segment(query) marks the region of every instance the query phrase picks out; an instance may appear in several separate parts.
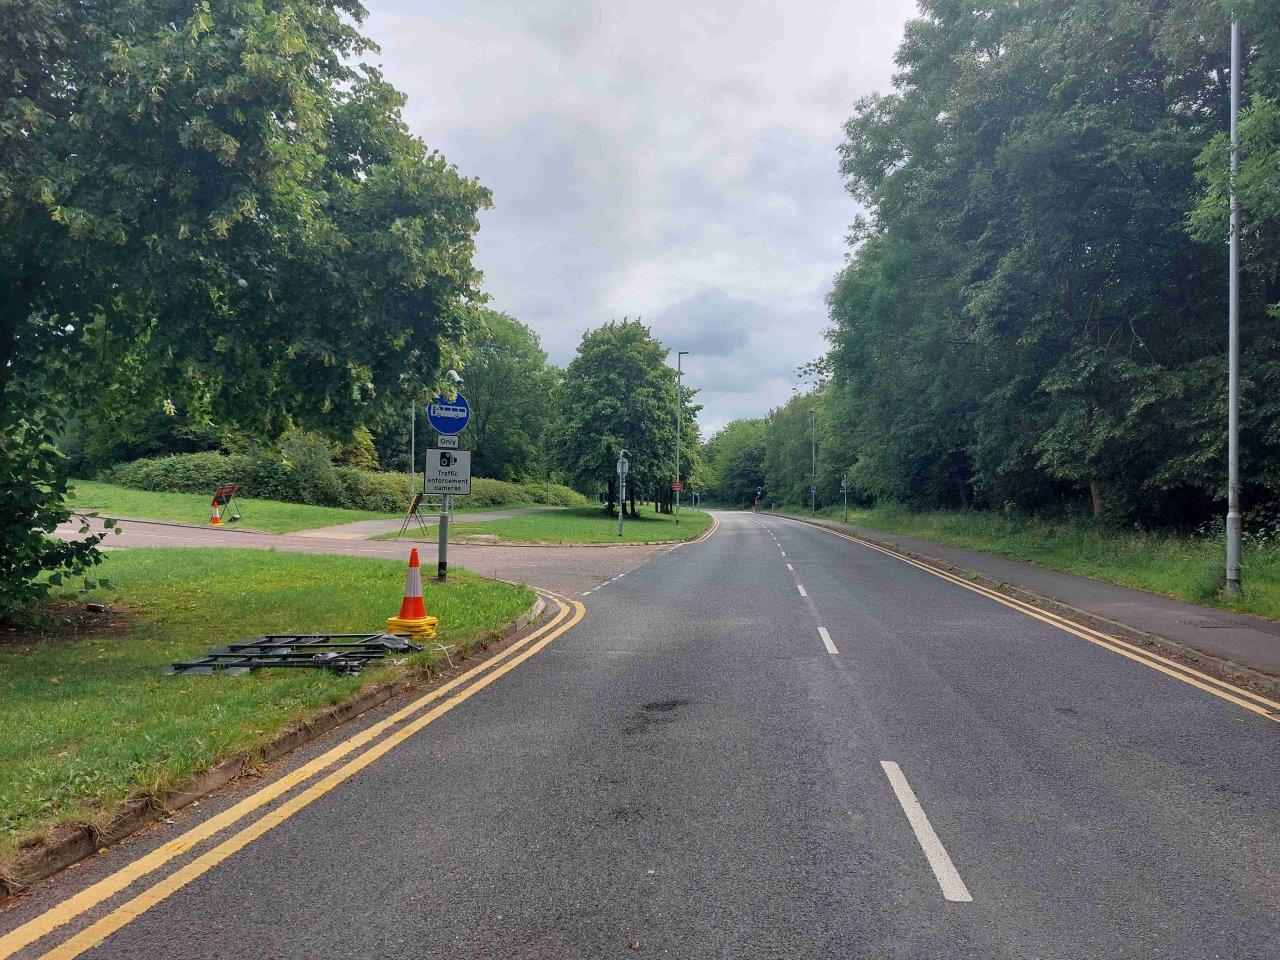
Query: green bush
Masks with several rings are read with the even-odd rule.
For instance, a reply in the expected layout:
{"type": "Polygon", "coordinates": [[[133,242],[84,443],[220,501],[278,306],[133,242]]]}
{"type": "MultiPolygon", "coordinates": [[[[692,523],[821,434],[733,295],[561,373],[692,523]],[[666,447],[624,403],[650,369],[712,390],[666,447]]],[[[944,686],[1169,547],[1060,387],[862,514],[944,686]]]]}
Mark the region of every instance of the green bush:
{"type": "MultiPolygon", "coordinates": [[[[315,505],[398,513],[406,508],[411,480],[407,474],[363,470],[333,464],[328,444],[308,435],[295,435],[283,440],[279,451],[268,449],[230,455],[211,452],[174,455],[115,465],[102,472],[97,479],[136,489],[161,492],[210,493],[217,484],[235,483],[243,496],[315,505]]],[[[585,505],[586,498],[567,487],[552,483],[517,484],[486,478],[474,478],[471,496],[457,499],[457,506],[465,509],[531,503],[561,506],[585,505]]]]}

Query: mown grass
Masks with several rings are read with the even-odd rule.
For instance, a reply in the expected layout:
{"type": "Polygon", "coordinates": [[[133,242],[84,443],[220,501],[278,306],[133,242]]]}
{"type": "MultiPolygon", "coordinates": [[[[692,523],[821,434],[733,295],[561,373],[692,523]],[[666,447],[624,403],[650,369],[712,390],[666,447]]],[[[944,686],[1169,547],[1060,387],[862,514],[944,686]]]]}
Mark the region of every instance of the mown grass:
{"type": "MultiPolygon", "coordinates": [[[[179,782],[227,757],[260,749],[276,732],[397,672],[423,668],[436,655],[417,653],[400,666],[390,664],[351,678],[310,670],[267,670],[241,676],[162,676],[166,663],[202,656],[209,646],[272,632],[380,632],[402,597],[404,565],[395,561],[224,549],[140,549],[110,552],[99,570],[115,587],[100,598],[128,609],[129,619],[122,625],[47,630],[42,634],[0,636],[0,842],[0,863],[10,856],[23,838],[67,821],[106,822],[122,800],[139,795],[161,796],[179,782]]],[[[463,647],[516,618],[535,600],[531,590],[455,571],[447,584],[426,583],[427,610],[441,619],[441,642],[463,647]]]]}
{"type": "MultiPolygon", "coordinates": [[[[875,529],[914,536],[1010,558],[1222,609],[1280,619],[1280,550],[1265,539],[1249,538],[1243,556],[1243,589],[1238,599],[1225,596],[1224,548],[1221,536],[1183,536],[1112,528],[1078,521],[1055,521],[974,511],[942,511],[914,512],[894,504],[850,511],[850,522],[875,529]]],[[[826,519],[842,519],[841,509],[819,511],[826,519]]]]}
{"type": "MultiPolygon", "coordinates": [[[[206,523],[210,518],[212,490],[207,494],[168,493],[144,491],[102,482],[76,480],[69,505],[78,512],[96,512],[104,517],[150,519],[197,524],[206,523]]],[[[235,498],[233,505],[243,518],[229,527],[283,533],[372,519],[394,519],[396,514],[288,503],[278,501],[235,498]]]]}
{"type": "Polygon", "coordinates": [[[598,504],[493,521],[471,522],[451,528],[451,536],[461,538],[477,535],[495,536],[505,541],[559,543],[565,544],[590,543],[678,542],[694,539],[710,525],[711,517],[703,512],[682,508],[680,522],[676,524],[672,515],[656,513],[650,505],[638,506],[639,518],[624,517],[622,538],[617,536],[617,517],[609,517],[598,504]]]}

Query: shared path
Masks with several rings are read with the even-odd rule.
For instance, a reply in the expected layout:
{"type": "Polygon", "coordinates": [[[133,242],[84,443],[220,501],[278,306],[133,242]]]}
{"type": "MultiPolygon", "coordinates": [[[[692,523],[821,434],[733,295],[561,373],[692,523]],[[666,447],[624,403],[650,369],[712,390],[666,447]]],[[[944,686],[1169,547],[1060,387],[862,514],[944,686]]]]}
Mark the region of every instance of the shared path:
{"type": "Polygon", "coordinates": [[[407,702],[317,746],[262,783],[50,883],[0,919],[0,957],[188,958],[773,957],[1259,958],[1280,956],[1280,703],[1128,655],[1101,638],[828,531],[786,519],[723,513],[717,533],[551,602],[552,618],[435,700],[407,702]]]}

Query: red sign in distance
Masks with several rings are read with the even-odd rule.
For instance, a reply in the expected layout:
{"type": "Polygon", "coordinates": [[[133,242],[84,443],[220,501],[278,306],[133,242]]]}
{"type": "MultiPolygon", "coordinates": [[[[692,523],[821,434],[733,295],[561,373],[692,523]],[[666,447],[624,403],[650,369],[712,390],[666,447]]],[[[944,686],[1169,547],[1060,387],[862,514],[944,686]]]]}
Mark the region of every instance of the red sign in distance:
{"type": "Polygon", "coordinates": [[[684,488],[683,481],[677,480],[672,482],[672,490],[676,492],[681,492],[684,488]]]}

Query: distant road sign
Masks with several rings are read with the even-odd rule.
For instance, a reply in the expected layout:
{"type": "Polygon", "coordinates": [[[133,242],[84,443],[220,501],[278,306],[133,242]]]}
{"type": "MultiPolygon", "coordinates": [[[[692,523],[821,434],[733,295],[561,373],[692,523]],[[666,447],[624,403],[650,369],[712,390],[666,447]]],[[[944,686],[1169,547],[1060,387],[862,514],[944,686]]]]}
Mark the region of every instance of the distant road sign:
{"type": "Polygon", "coordinates": [[[672,490],[676,492],[683,491],[684,487],[683,482],[679,480],[675,480],[672,484],[672,490]]]}
{"type": "Polygon", "coordinates": [[[436,397],[427,407],[428,420],[433,428],[439,433],[445,435],[456,435],[466,427],[469,421],[469,404],[463,395],[459,393],[453,401],[442,395],[436,397]]]}
{"type": "Polygon", "coordinates": [[[427,454],[424,472],[424,492],[428,494],[441,495],[469,495],[471,491],[471,452],[462,450],[430,449],[427,454]]]}

